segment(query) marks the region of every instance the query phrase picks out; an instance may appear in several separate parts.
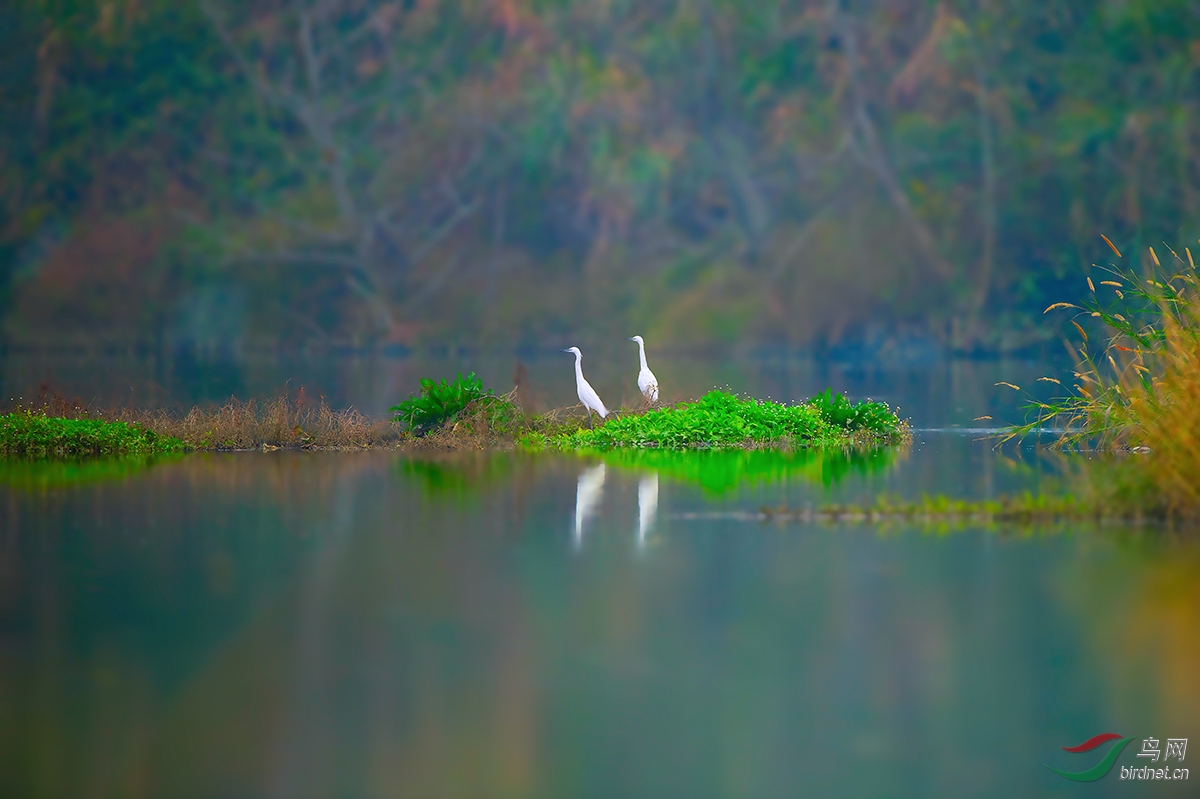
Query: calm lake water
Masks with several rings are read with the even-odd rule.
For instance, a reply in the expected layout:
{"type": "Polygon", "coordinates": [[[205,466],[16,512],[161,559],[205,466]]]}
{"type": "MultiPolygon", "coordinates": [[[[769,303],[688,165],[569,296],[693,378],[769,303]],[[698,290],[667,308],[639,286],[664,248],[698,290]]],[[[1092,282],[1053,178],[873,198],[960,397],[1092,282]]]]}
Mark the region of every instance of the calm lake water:
{"type": "MultiPolygon", "coordinates": [[[[618,455],[604,460],[550,455],[493,454],[419,459],[390,452],[204,454],[149,463],[0,464],[0,796],[265,797],[838,797],[1196,796],[1195,782],[1130,784],[1118,771],[1148,764],[1137,756],[1144,738],[1200,738],[1200,546],[1177,534],[1090,525],[1048,526],[764,523],[758,509],[927,494],[985,497],[1035,488],[1055,478],[1061,464],[1028,448],[997,449],[968,430],[975,416],[1006,411],[991,383],[1039,371],[1029,363],[862,370],[791,364],[738,364],[688,372],[700,390],[734,377],[751,393],[791,398],[829,384],[899,403],[918,428],[910,449],[868,456],[748,453],[618,455]],[[1060,749],[1109,731],[1134,738],[1105,779],[1080,785],[1045,768],[1082,771],[1098,763],[1109,746],[1076,755],[1060,749]]],[[[361,382],[336,383],[345,400],[368,406],[382,376],[367,368],[361,382]]]]}

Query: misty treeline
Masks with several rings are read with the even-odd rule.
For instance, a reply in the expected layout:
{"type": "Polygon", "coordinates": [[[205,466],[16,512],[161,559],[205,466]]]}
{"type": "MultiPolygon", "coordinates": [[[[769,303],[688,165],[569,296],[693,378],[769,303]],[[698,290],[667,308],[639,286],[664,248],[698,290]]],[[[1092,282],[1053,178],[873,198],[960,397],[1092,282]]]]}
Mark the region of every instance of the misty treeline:
{"type": "Polygon", "coordinates": [[[664,346],[737,340],[798,345],[908,329],[966,349],[1014,347],[1036,338],[1044,304],[1076,294],[1086,267],[1106,254],[1100,232],[1127,246],[1194,241],[1200,224],[1200,3],[1191,0],[414,0],[15,0],[0,7],[0,308],[9,346],[41,344],[278,346],[448,342],[505,346],[566,335],[645,334],[664,346]]]}

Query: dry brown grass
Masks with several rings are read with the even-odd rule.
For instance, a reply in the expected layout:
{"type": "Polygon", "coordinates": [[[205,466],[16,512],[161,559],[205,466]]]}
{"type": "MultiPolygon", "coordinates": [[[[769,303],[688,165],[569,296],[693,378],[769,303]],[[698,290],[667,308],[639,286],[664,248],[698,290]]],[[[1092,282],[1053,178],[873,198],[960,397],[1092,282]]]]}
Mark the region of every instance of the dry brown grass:
{"type": "MultiPolygon", "coordinates": [[[[1071,431],[1060,440],[1066,444],[1093,443],[1104,449],[1133,450],[1143,454],[1126,462],[1116,483],[1103,486],[1108,497],[1173,517],[1200,517],[1200,278],[1190,248],[1161,261],[1153,248],[1149,248],[1145,274],[1115,267],[1109,270],[1114,279],[1087,282],[1093,296],[1102,291],[1106,296],[1078,306],[1059,302],[1046,310],[1065,308],[1077,311],[1076,317],[1099,319],[1104,335],[1097,355],[1089,355],[1087,333],[1076,321],[1072,322],[1081,337],[1074,389],[1063,401],[1034,404],[1041,410],[1035,423],[1015,429],[1019,433],[1054,420],[1071,431]]],[[[1120,259],[1121,254],[1108,238],[1104,239],[1120,259]]]]}
{"type": "Polygon", "coordinates": [[[283,396],[264,401],[231,399],[220,405],[194,407],[185,413],[129,408],[93,409],[79,399],[67,399],[43,384],[37,399],[20,407],[49,416],[68,418],[96,418],[139,424],[157,433],[172,436],[199,450],[237,450],[287,448],[325,449],[360,449],[379,446],[395,446],[400,439],[400,433],[390,421],[372,419],[352,408],[342,410],[331,408],[324,399],[312,400],[301,390],[295,397],[283,396]]]}
{"type": "Polygon", "coordinates": [[[460,413],[458,418],[422,436],[404,436],[402,447],[407,450],[423,452],[478,451],[512,448],[513,442],[511,436],[498,432],[493,425],[488,408],[472,403],[460,413]]]}
{"type": "Polygon", "coordinates": [[[1190,263],[1189,269],[1178,276],[1173,284],[1178,290],[1178,299],[1162,316],[1163,339],[1155,354],[1157,374],[1148,382],[1128,380],[1129,414],[1136,421],[1141,444],[1151,451],[1143,463],[1173,509],[1195,512],[1200,508],[1200,279],[1190,263]]]}
{"type": "Polygon", "coordinates": [[[472,403],[453,421],[422,436],[403,438],[400,446],[407,450],[429,452],[507,450],[515,448],[518,442],[533,436],[543,440],[579,429],[585,425],[586,414],[582,405],[554,409],[538,414],[532,414],[524,407],[518,389],[500,397],[501,403],[472,403]]]}
{"type": "Polygon", "coordinates": [[[231,400],[223,405],[211,408],[193,408],[181,417],[167,412],[119,412],[116,418],[123,421],[137,421],[154,431],[174,436],[198,449],[247,449],[266,448],[358,449],[397,443],[399,436],[393,425],[385,421],[375,421],[353,409],[338,410],[329,407],[325,402],[301,404],[284,396],[263,402],[231,400]]]}

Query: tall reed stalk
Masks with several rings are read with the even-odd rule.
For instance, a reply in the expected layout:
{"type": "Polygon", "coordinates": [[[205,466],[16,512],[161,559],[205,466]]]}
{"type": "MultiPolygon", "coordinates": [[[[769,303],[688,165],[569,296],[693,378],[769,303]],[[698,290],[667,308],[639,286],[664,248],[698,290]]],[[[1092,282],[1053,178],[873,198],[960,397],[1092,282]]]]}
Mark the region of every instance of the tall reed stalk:
{"type": "MultiPolygon", "coordinates": [[[[1173,511],[1200,511],[1200,277],[1189,247],[1182,256],[1169,248],[1170,256],[1164,265],[1154,248],[1150,248],[1143,275],[1125,266],[1111,265],[1103,268],[1109,277],[1096,284],[1088,277],[1089,298],[1080,305],[1060,301],[1045,310],[1075,310],[1071,323],[1079,339],[1071,345],[1078,363],[1068,384],[1050,376],[1038,379],[1069,387],[1069,393],[1057,400],[1030,403],[1036,420],[1008,430],[1004,438],[1022,437],[1052,424],[1067,430],[1055,446],[1095,446],[1102,449],[1127,449],[1148,453],[1138,465],[1150,479],[1142,484],[1173,511]]],[[[1123,256],[1107,237],[1103,238],[1119,259],[1123,256]]]]}

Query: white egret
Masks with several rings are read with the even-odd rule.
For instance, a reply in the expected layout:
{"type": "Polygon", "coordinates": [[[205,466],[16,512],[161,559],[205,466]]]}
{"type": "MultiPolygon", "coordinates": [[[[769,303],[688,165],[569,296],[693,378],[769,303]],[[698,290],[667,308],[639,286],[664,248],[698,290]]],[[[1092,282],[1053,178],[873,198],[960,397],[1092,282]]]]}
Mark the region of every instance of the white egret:
{"type": "Polygon", "coordinates": [[[639,526],[638,543],[640,547],[645,545],[647,535],[653,526],[658,504],[658,473],[655,472],[642,478],[639,484],[638,494],[639,514],[639,526]]]}
{"type": "Polygon", "coordinates": [[[605,463],[600,463],[581,473],[578,479],[576,508],[575,513],[575,546],[580,546],[582,542],[584,521],[592,514],[601,497],[606,474],[605,463]]]}
{"type": "Polygon", "coordinates": [[[649,368],[647,362],[643,338],[639,335],[629,339],[639,345],[640,369],[637,381],[639,389],[645,399],[649,403],[657,402],[659,394],[658,381],[649,368]]]}
{"type": "Polygon", "coordinates": [[[578,347],[572,347],[561,351],[573,353],[575,357],[575,368],[577,387],[577,393],[580,401],[588,412],[589,427],[592,426],[591,414],[593,410],[603,419],[608,415],[608,411],[595,391],[583,376],[581,365],[582,354],[578,347]]]}

